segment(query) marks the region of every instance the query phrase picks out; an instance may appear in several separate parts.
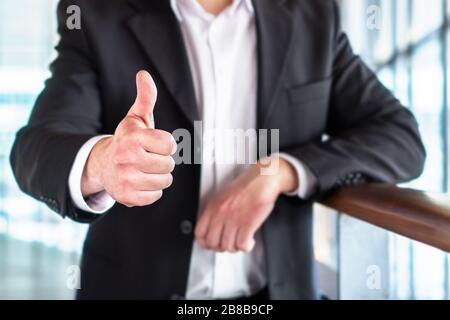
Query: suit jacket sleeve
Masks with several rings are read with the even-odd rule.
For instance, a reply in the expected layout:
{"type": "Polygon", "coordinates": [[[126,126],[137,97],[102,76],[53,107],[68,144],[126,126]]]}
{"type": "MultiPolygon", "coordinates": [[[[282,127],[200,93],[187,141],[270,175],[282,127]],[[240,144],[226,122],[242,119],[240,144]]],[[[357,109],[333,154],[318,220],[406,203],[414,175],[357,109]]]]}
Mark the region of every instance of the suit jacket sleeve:
{"type": "Polygon", "coordinates": [[[96,219],[96,215],[90,214],[77,209],[70,198],[68,187],[68,178],[74,160],[78,151],[85,142],[99,133],[101,129],[101,100],[98,87],[97,71],[91,57],[85,30],[69,30],[66,26],[66,8],[71,4],[64,0],[58,6],[58,31],[60,35],[60,41],[57,47],[58,56],[51,66],[52,76],[46,83],[45,88],[38,98],[30,118],[28,125],[19,131],[11,155],[11,164],[19,185],[23,191],[37,199],[46,203],[50,208],[63,216],[68,217],[80,222],[90,222],[96,219]]]}
{"type": "Polygon", "coordinates": [[[331,103],[327,120],[327,129],[328,140],[291,148],[288,152],[299,159],[317,176],[318,195],[338,187],[362,183],[369,181],[393,183],[403,182],[415,178],[422,172],[425,158],[425,151],[419,133],[417,123],[412,115],[381,83],[376,76],[352,50],[347,37],[340,29],[339,12],[335,3],[334,8],[334,15],[336,20],[335,45],[333,64],[331,103]]]}

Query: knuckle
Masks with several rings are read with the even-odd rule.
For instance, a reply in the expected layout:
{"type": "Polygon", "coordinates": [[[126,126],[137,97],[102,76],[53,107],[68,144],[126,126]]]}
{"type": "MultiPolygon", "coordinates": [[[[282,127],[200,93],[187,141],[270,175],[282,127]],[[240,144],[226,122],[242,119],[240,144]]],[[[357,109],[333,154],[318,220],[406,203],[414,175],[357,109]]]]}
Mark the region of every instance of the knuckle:
{"type": "Polygon", "coordinates": [[[140,207],[152,204],[152,202],[145,198],[139,198],[141,199],[136,199],[135,203],[137,204],[135,205],[140,207]]]}
{"type": "Polygon", "coordinates": [[[159,166],[158,170],[159,169],[163,174],[168,174],[172,172],[173,172],[175,165],[174,159],[172,157],[166,156],[160,160],[158,164],[159,166]]]}
{"type": "Polygon", "coordinates": [[[162,196],[162,191],[160,192],[154,192],[151,194],[147,196],[133,196],[131,192],[127,195],[119,196],[119,197],[115,199],[120,203],[130,208],[135,207],[141,207],[153,204],[154,203],[159,200],[162,196]]]}
{"type": "Polygon", "coordinates": [[[237,249],[241,251],[242,251],[246,250],[246,246],[245,241],[244,239],[238,239],[237,243],[236,244],[237,249]]]}
{"type": "Polygon", "coordinates": [[[224,235],[224,236],[221,243],[221,248],[223,251],[230,252],[232,251],[232,245],[229,236],[224,235]]]}
{"type": "Polygon", "coordinates": [[[234,246],[230,244],[229,244],[224,247],[224,251],[229,252],[235,252],[234,246]]]}
{"type": "Polygon", "coordinates": [[[174,147],[173,147],[172,143],[168,142],[169,141],[164,141],[163,146],[162,144],[163,151],[165,155],[170,156],[172,153],[174,147]]]}
{"type": "Polygon", "coordinates": [[[172,157],[170,157],[170,168],[169,166],[170,172],[173,172],[174,171],[176,166],[176,162],[174,158],[172,157]]]}
{"type": "Polygon", "coordinates": [[[172,173],[174,171],[175,167],[175,160],[171,157],[167,157],[167,161],[166,165],[165,170],[167,173],[172,173]]]}
{"type": "Polygon", "coordinates": [[[173,181],[173,176],[170,174],[166,174],[168,175],[165,175],[164,181],[163,188],[168,188],[172,185],[173,181]]]}
{"type": "Polygon", "coordinates": [[[214,249],[214,247],[211,241],[207,239],[205,239],[205,247],[210,250],[214,249]]]}
{"type": "Polygon", "coordinates": [[[178,145],[175,139],[172,134],[169,134],[170,138],[169,137],[170,141],[169,143],[171,148],[170,149],[170,154],[172,155],[176,149],[177,149],[178,145]]]}
{"type": "Polygon", "coordinates": [[[147,198],[147,204],[152,204],[156,202],[161,199],[163,194],[162,190],[158,190],[160,191],[155,191],[150,194],[147,198]]]}
{"type": "Polygon", "coordinates": [[[129,195],[125,193],[119,193],[115,198],[116,201],[130,208],[135,206],[135,203],[134,203],[129,195]]]}
{"type": "Polygon", "coordinates": [[[159,192],[158,190],[154,196],[153,201],[153,203],[161,199],[163,195],[163,191],[161,189],[159,192]]]}
{"type": "Polygon", "coordinates": [[[173,151],[176,144],[175,140],[171,134],[165,131],[161,131],[159,132],[160,136],[161,145],[163,149],[165,154],[169,156],[170,155],[172,154],[172,150],[173,151]]]}
{"type": "Polygon", "coordinates": [[[155,191],[162,190],[165,186],[165,177],[161,175],[153,175],[148,182],[148,184],[147,186],[149,191],[155,191]]]}
{"type": "Polygon", "coordinates": [[[138,199],[136,202],[136,206],[141,207],[142,207],[150,205],[154,203],[155,202],[151,200],[146,198],[141,198],[143,199],[138,199]]]}
{"type": "Polygon", "coordinates": [[[204,237],[204,241],[206,246],[209,247],[213,246],[212,245],[212,243],[211,238],[209,234],[206,234],[204,237]]]}
{"type": "Polygon", "coordinates": [[[212,248],[216,248],[217,247],[217,243],[216,242],[213,235],[210,232],[206,238],[206,242],[208,246],[208,247],[212,248]]]}
{"type": "Polygon", "coordinates": [[[169,132],[161,130],[159,131],[161,139],[165,141],[166,143],[170,143],[173,139],[172,135],[169,132]]]}

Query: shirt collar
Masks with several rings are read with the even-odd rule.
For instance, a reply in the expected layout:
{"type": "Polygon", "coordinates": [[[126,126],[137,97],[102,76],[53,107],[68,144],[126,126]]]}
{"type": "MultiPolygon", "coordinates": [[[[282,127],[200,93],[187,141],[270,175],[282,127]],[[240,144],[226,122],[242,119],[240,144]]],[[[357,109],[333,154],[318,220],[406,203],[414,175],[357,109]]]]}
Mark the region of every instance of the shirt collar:
{"type": "MultiPolygon", "coordinates": [[[[231,10],[234,12],[238,7],[240,3],[244,2],[246,6],[250,13],[254,14],[254,7],[252,1],[253,0],[233,0],[233,2],[231,6],[231,10]]],[[[196,0],[170,0],[171,2],[171,6],[174,13],[180,23],[183,19],[180,9],[179,5],[180,5],[179,1],[198,1],[196,0]]]]}

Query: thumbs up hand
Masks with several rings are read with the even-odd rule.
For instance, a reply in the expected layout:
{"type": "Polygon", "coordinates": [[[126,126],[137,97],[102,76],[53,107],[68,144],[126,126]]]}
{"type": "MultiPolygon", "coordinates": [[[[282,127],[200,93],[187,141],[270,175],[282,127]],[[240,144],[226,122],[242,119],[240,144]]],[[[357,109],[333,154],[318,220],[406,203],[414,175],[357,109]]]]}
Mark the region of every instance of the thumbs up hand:
{"type": "Polygon", "coordinates": [[[113,136],[99,141],[92,150],[84,169],[81,186],[83,196],[87,197],[100,192],[105,191],[118,202],[129,207],[150,205],[160,199],[164,190],[172,184],[172,172],[175,166],[172,156],[176,151],[177,145],[172,135],[164,131],[155,129],[154,125],[153,112],[157,97],[157,88],[149,73],[141,70],[136,76],[137,98],[127,115],[118,126],[113,136]]]}

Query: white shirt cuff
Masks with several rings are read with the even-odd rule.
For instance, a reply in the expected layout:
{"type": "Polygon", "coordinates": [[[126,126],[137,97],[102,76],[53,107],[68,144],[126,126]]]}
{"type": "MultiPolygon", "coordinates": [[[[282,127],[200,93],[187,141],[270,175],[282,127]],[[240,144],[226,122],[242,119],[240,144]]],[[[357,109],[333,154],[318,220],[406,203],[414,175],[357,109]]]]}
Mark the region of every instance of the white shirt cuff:
{"type": "Polygon", "coordinates": [[[103,214],[114,206],[115,200],[104,191],[86,198],[83,197],[81,189],[81,185],[82,175],[88,158],[94,146],[101,140],[110,136],[106,135],[94,137],[87,141],[80,149],[77,154],[69,176],[69,190],[72,200],[77,208],[84,211],[95,214],[103,214]]]}
{"type": "Polygon", "coordinates": [[[299,186],[297,190],[291,193],[287,193],[286,195],[291,196],[297,196],[302,199],[306,200],[312,196],[317,185],[317,178],[305,164],[296,158],[284,153],[280,153],[279,156],[290,163],[295,169],[297,173],[297,176],[299,180],[298,186],[299,186]]]}

